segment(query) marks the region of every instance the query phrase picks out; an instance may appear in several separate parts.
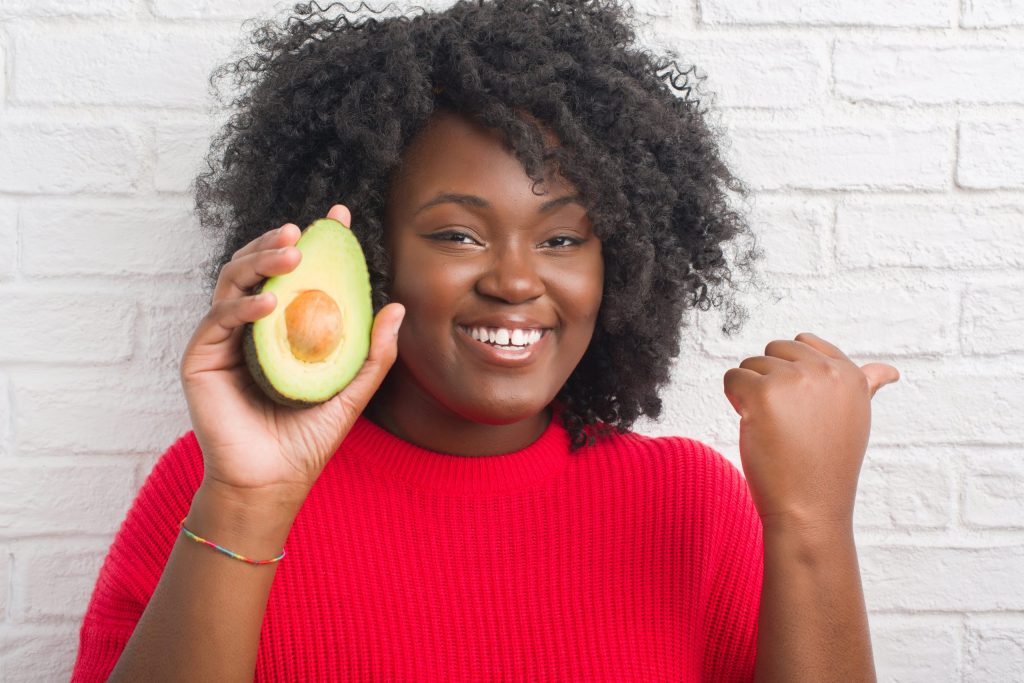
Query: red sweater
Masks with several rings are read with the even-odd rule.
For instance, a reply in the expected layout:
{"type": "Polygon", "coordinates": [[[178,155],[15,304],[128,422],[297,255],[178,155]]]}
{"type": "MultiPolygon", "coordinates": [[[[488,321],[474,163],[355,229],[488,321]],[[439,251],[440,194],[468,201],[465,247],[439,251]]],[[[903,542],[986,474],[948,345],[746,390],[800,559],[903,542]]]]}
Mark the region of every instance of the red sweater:
{"type": "MultiPolygon", "coordinates": [[[[556,418],[537,441],[519,453],[464,458],[419,449],[361,417],[316,483],[294,523],[270,593],[258,650],[257,681],[748,681],[752,679],[763,564],[762,526],[739,470],[709,447],[691,439],[620,435],[571,453],[567,433],[556,418]]],[[[73,681],[106,680],[156,586],[203,473],[202,456],[193,433],[187,433],[162,456],[139,493],[110,548],[82,624],[73,681]]]]}

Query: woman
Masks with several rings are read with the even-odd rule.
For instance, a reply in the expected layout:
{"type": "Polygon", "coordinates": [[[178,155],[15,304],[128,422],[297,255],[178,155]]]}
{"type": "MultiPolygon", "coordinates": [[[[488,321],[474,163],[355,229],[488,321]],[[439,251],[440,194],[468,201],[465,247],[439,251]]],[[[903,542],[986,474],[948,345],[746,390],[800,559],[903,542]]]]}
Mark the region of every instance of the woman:
{"type": "Polygon", "coordinates": [[[181,377],[194,429],[163,454],[112,545],[83,624],[75,680],[149,680],[334,680],[872,680],[874,673],[852,533],[853,500],[868,433],[871,395],[899,374],[889,365],[855,366],[838,348],[810,334],[772,342],[725,375],[725,393],[741,417],[740,451],[747,482],[722,456],[692,438],[649,439],[628,431],[639,415],[656,416],[685,308],[723,303],[718,290],[755,255],[728,264],[722,248],[748,231],[726,204],[726,189],[742,189],[728,172],[679,71],[634,48],[625,12],[610,3],[513,2],[462,4],[442,13],[352,23],[303,6],[285,26],[257,29],[258,53],[227,68],[243,91],[197,185],[199,214],[226,237],[210,308],[183,354],[181,377]],[[251,291],[264,277],[290,272],[298,265],[298,230],[325,211],[355,231],[367,253],[377,308],[369,358],[353,382],[327,403],[307,409],[282,408],[264,399],[244,368],[239,342],[243,325],[267,315],[279,302],[251,291]]]}

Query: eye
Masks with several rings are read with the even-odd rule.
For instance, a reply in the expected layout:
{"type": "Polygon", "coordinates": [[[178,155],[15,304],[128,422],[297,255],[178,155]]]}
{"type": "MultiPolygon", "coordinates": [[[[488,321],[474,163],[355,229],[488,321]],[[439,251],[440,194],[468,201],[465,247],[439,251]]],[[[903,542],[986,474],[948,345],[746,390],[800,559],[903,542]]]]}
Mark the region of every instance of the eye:
{"type": "Polygon", "coordinates": [[[447,230],[440,232],[432,233],[425,236],[431,240],[441,242],[449,242],[457,244],[479,244],[469,233],[453,230],[447,230]]]}
{"type": "Polygon", "coordinates": [[[558,235],[544,242],[543,245],[555,248],[565,248],[582,244],[583,240],[577,237],[566,235],[558,235]]]}

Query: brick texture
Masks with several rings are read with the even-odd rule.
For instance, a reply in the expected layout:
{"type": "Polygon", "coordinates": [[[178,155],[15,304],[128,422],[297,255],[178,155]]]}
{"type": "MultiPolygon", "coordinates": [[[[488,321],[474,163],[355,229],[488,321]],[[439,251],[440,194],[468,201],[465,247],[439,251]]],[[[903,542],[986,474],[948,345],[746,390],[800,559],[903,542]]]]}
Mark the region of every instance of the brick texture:
{"type": "Polygon", "coordinates": [[[1024,118],[1000,122],[969,122],[961,124],[959,136],[959,152],[957,172],[957,182],[965,188],[990,189],[1024,189],[1024,118]]]}
{"type": "MultiPolygon", "coordinates": [[[[1024,681],[1024,312],[1024,47],[1024,0],[924,0],[890,1],[638,0],[635,5],[641,37],[706,76],[699,93],[732,171],[753,193],[726,198],[744,214],[765,253],[753,283],[734,271],[737,300],[747,305],[748,318],[736,336],[723,335],[721,310],[689,310],[660,420],[641,420],[638,431],[689,436],[707,442],[741,468],[738,417],[723,394],[722,375],[771,341],[809,330],[833,342],[859,364],[880,360],[897,366],[903,378],[872,398],[872,432],[858,485],[854,522],[880,682],[1024,681]]],[[[287,15],[292,3],[275,0],[0,0],[0,681],[68,680],[77,645],[77,628],[103,555],[147,470],[190,422],[177,375],[182,350],[209,303],[201,280],[211,247],[192,214],[192,185],[212,137],[225,120],[208,93],[208,74],[240,45],[244,19],[287,15]]],[[[417,5],[445,7],[451,0],[431,0],[417,5]]]]}

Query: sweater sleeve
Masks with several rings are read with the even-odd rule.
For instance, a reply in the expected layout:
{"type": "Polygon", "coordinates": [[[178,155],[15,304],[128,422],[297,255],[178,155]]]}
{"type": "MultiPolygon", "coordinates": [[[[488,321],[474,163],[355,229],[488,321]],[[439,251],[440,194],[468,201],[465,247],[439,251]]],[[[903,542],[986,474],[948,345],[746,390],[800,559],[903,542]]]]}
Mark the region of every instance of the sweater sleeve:
{"type": "Polygon", "coordinates": [[[714,449],[704,446],[707,463],[709,500],[714,501],[715,509],[709,512],[709,530],[714,534],[709,541],[709,555],[714,559],[709,577],[710,585],[704,623],[704,682],[747,682],[753,680],[758,622],[763,576],[764,551],[762,526],[745,479],[737,468],[714,449]]]}
{"type": "Polygon", "coordinates": [[[134,500],[114,539],[102,566],[80,629],[78,653],[71,680],[75,683],[106,680],[120,656],[158,583],[179,531],[178,524],[186,515],[202,477],[202,455],[193,433],[189,432],[177,440],[159,459],[134,500]]]}

